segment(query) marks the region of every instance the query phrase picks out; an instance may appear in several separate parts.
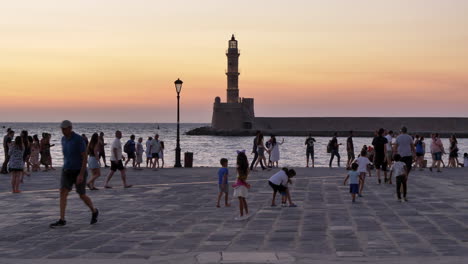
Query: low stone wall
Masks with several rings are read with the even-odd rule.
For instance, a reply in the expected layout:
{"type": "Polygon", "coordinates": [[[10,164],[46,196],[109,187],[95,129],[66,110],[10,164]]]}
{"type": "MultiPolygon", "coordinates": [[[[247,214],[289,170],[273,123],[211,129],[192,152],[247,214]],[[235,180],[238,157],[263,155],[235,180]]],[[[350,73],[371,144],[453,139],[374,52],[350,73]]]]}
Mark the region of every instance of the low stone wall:
{"type": "Polygon", "coordinates": [[[447,137],[453,134],[463,138],[468,138],[468,118],[431,118],[425,117],[419,118],[415,117],[411,118],[405,117],[386,118],[376,117],[335,117],[287,118],[256,117],[253,129],[249,130],[235,129],[214,129],[210,127],[206,127],[200,128],[187,132],[188,135],[205,135],[228,136],[250,136],[254,135],[256,130],[261,130],[265,135],[272,134],[282,136],[305,136],[310,133],[314,136],[330,136],[336,131],[340,137],[348,135],[350,130],[354,131],[355,136],[362,137],[374,136],[374,131],[382,127],[391,130],[398,132],[401,126],[407,126],[410,134],[418,134],[427,137],[432,133],[438,133],[443,137],[447,137]]]}
{"type": "Polygon", "coordinates": [[[379,117],[322,117],[300,118],[280,118],[256,117],[255,122],[254,129],[265,131],[299,131],[322,132],[329,131],[346,132],[351,130],[363,133],[368,132],[372,133],[379,128],[385,128],[391,130],[398,131],[402,126],[406,126],[410,133],[414,133],[429,134],[434,132],[446,134],[468,134],[468,118],[445,118],[415,117],[393,117],[389,118],[379,117]]]}

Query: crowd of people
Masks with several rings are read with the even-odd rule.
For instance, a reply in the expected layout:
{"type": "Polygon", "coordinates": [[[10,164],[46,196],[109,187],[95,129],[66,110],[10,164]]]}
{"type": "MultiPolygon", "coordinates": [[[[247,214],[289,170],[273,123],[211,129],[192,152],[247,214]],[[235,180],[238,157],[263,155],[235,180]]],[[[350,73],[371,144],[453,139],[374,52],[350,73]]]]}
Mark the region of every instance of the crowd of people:
{"type": "MultiPolygon", "coordinates": [[[[441,172],[441,168],[446,166],[441,157],[448,152],[449,156],[447,167],[468,166],[468,154],[464,152],[464,163],[459,161],[458,141],[454,135],[450,137],[450,146],[446,149],[437,133],[431,134],[431,142],[427,152],[424,136],[409,135],[407,127],[402,127],[398,134],[382,128],[375,132],[375,136],[369,146],[364,145],[356,159],[353,138],[355,134],[351,130],[346,141],[347,162],[345,167],[348,171],[344,183],[349,182],[352,201],[356,202],[356,197],[362,197],[366,179],[375,170],[378,184],[384,183],[391,184],[394,176],[396,183],[397,199],[407,201],[407,187],[408,177],[413,168],[423,170],[427,166],[425,158],[426,152],[431,153],[432,163],[429,167],[430,171],[441,172]]],[[[64,160],[60,184],[60,219],[50,227],[65,226],[65,210],[68,194],[74,186],[79,196],[92,212],[91,224],[96,223],[99,212],[86,193],[86,187],[90,190],[97,190],[96,181],[101,175],[101,167],[108,167],[106,160],[104,133],[93,133],[89,140],[86,135],[75,134],[71,121],[65,120],[61,125],[63,137],[61,141],[64,160]],[[88,168],[92,173],[88,181],[88,168]]],[[[12,129],[8,129],[3,141],[5,157],[1,173],[11,173],[11,189],[13,193],[20,193],[20,186],[25,175],[29,177],[31,172],[40,171],[42,165],[45,171],[54,170],[50,149],[55,145],[50,143],[51,135],[43,132],[41,140],[37,135],[30,136],[27,131],[22,131],[17,137],[12,129]]],[[[137,138],[132,134],[122,147],[122,131],[116,131],[114,139],[110,146],[110,168],[104,183],[103,188],[112,188],[110,182],[115,172],[119,171],[125,189],[133,186],[127,182],[126,168],[129,164],[136,169],[142,169],[143,157],[146,156],[146,167],[155,169],[164,167],[164,142],[160,140],[158,133],[154,137],[149,137],[143,147],[143,138],[137,138]]],[[[250,185],[247,180],[251,171],[255,171],[259,164],[264,171],[279,167],[280,147],[284,142],[283,138],[280,143],[273,134],[266,142],[262,131],[257,131],[252,147],[253,161],[249,163],[245,151],[237,151],[236,180],[232,186],[234,190],[233,195],[239,200],[240,220],[247,218],[249,214],[247,200],[250,185]]],[[[276,205],[276,194],[281,193],[281,206],[295,207],[288,186],[296,174],[294,170],[285,167],[272,175],[267,181],[273,192],[271,207],[276,205]]],[[[220,161],[221,167],[218,172],[218,190],[217,207],[220,207],[221,199],[224,195],[225,206],[229,206],[229,177],[228,160],[224,157],[220,161]]],[[[330,155],[329,164],[330,169],[336,157],[339,168],[341,158],[339,148],[342,144],[338,142],[338,136],[336,132],[327,145],[327,151],[330,155]]],[[[314,148],[317,141],[310,135],[305,139],[306,153],[306,167],[315,166],[314,148]]]]}
{"type": "MultiPolygon", "coordinates": [[[[109,183],[115,172],[120,171],[124,187],[128,188],[132,185],[127,184],[125,168],[131,160],[131,166],[136,169],[142,169],[143,157],[146,156],[146,167],[155,169],[164,167],[164,142],[160,140],[158,133],[154,137],[149,137],[146,143],[146,151],[143,146],[143,137],[135,141],[135,136],[131,135],[122,148],[121,138],[123,133],[116,131],[115,138],[110,147],[110,166],[107,165],[105,147],[106,145],[103,132],[92,134],[89,139],[85,134],[79,135],[85,145],[87,166],[92,175],[86,185],[91,190],[99,190],[96,186],[95,182],[101,175],[101,167],[110,168],[110,170],[105,181],[104,188],[112,188],[109,183]]],[[[47,133],[42,133],[42,139],[37,135],[30,136],[27,130],[21,131],[20,135],[15,137],[15,132],[9,127],[3,139],[3,144],[5,157],[1,169],[2,174],[11,174],[11,189],[13,193],[20,193],[20,185],[23,181],[24,176],[30,176],[32,172],[55,170],[52,164],[51,148],[56,145],[50,143],[51,138],[51,134],[47,133]]]]}

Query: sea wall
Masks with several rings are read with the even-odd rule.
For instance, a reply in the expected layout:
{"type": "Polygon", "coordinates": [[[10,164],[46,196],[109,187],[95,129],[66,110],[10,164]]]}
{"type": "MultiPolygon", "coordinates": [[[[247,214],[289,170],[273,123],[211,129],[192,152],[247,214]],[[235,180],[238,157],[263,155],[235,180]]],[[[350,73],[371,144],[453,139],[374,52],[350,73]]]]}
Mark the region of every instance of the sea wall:
{"type": "Polygon", "coordinates": [[[285,118],[255,117],[254,130],[270,131],[271,132],[298,131],[320,132],[337,132],[346,133],[351,130],[358,132],[372,132],[380,128],[385,128],[391,130],[398,131],[402,126],[406,126],[410,133],[417,133],[426,134],[435,132],[443,134],[468,134],[468,118],[451,118],[411,117],[391,117],[387,118],[383,117],[311,117],[285,118]]]}
{"type": "Polygon", "coordinates": [[[354,131],[355,136],[362,137],[374,136],[374,131],[382,127],[391,130],[398,132],[402,126],[407,126],[410,134],[419,134],[427,137],[432,133],[439,133],[442,137],[447,137],[453,134],[466,138],[468,137],[468,118],[441,118],[419,117],[393,117],[389,118],[379,117],[295,117],[290,118],[276,117],[255,117],[252,129],[226,128],[205,127],[186,132],[190,135],[207,135],[230,136],[249,136],[254,135],[256,130],[260,130],[265,134],[274,134],[280,136],[304,136],[311,134],[314,136],[330,136],[336,131],[340,137],[348,135],[350,130],[354,131]]]}

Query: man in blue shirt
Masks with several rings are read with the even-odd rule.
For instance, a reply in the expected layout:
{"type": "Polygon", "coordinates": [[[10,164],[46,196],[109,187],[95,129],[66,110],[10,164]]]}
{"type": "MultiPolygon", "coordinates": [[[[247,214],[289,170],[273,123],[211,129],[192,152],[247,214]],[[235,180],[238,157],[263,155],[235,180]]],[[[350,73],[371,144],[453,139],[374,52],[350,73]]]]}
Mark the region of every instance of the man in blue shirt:
{"type": "Polygon", "coordinates": [[[52,228],[66,225],[65,216],[65,212],[68,194],[72,189],[74,184],[79,196],[92,212],[92,215],[90,224],[96,224],[99,212],[93,205],[92,201],[86,194],[87,162],[87,156],[85,143],[82,137],[74,132],[73,131],[71,122],[67,120],[62,122],[61,127],[64,137],[62,137],[62,147],[64,158],[63,168],[61,177],[60,198],[60,219],[56,222],[49,225],[52,228]]]}

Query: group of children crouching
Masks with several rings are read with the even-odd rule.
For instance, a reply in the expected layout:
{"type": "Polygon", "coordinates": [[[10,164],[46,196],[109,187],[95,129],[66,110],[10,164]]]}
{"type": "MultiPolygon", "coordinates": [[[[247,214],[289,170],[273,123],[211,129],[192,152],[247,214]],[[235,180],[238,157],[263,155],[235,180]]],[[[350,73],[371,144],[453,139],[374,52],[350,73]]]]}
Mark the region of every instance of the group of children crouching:
{"type": "MultiPolygon", "coordinates": [[[[236,182],[231,186],[235,189],[233,195],[238,198],[239,202],[240,216],[235,219],[237,220],[241,220],[249,218],[249,213],[247,201],[248,193],[251,186],[247,181],[249,173],[249,163],[245,151],[237,151],[237,177],[236,182]]],[[[278,172],[271,176],[268,182],[273,191],[273,196],[271,206],[276,206],[275,200],[278,192],[281,194],[282,200],[282,207],[287,207],[286,202],[289,202],[289,207],[297,207],[292,201],[288,186],[291,182],[291,179],[297,174],[293,169],[283,168],[278,172]]],[[[222,196],[224,195],[226,208],[230,206],[228,197],[229,189],[229,185],[228,178],[229,174],[228,165],[228,160],[223,157],[220,161],[222,167],[218,171],[218,187],[219,191],[217,199],[217,206],[219,209],[222,196]]]]}
{"type": "MultiPolygon", "coordinates": [[[[367,153],[363,150],[359,158],[351,165],[351,169],[348,173],[344,181],[345,186],[349,178],[350,191],[352,198],[352,202],[354,203],[356,199],[356,195],[361,198],[369,165],[371,164],[370,160],[367,157],[367,153]]],[[[385,182],[392,183],[392,176],[395,176],[396,182],[396,189],[398,200],[401,203],[401,189],[403,189],[403,198],[405,202],[408,202],[407,196],[407,186],[408,172],[407,167],[405,163],[401,161],[401,156],[397,154],[393,156],[394,162],[390,170],[390,174],[389,179],[385,178],[385,182]]]]}

